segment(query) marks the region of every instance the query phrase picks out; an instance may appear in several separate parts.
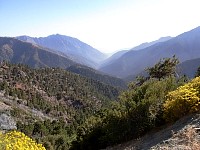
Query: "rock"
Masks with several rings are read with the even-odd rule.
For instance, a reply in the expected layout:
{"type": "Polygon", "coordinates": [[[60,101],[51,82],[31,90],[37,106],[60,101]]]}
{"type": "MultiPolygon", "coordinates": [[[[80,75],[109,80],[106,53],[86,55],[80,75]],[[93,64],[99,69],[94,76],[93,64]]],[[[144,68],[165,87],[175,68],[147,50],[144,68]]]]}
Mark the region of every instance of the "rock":
{"type": "Polygon", "coordinates": [[[2,130],[6,130],[17,129],[15,120],[9,115],[5,113],[1,113],[3,114],[0,114],[0,129],[2,130]]]}

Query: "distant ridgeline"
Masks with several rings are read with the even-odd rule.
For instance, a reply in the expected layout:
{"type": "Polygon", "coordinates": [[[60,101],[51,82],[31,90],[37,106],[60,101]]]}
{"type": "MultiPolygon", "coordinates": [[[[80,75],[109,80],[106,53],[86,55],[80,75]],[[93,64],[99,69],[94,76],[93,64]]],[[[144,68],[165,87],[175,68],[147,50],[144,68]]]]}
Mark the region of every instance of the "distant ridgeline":
{"type": "Polygon", "coordinates": [[[79,65],[73,65],[67,68],[68,72],[69,71],[80,75],[83,76],[94,79],[95,80],[102,82],[106,84],[111,85],[115,87],[122,88],[127,88],[126,82],[119,78],[118,78],[103,74],[101,72],[88,67],[79,65]]]}
{"type": "MultiPolygon", "coordinates": [[[[163,58],[168,58],[173,56],[174,54],[179,59],[180,63],[190,60],[200,58],[200,27],[197,27],[197,28],[181,34],[173,38],[169,38],[168,40],[160,42],[153,42],[152,44],[141,47],[143,48],[139,47],[142,49],[136,50],[132,49],[124,53],[120,57],[113,60],[113,58],[111,61],[104,64],[99,68],[99,70],[108,74],[122,78],[139,74],[146,68],[154,65],[158,61],[163,58]]],[[[184,64],[183,69],[189,65],[184,64]]],[[[187,74],[191,75],[193,74],[189,73],[186,69],[187,74]]]]}

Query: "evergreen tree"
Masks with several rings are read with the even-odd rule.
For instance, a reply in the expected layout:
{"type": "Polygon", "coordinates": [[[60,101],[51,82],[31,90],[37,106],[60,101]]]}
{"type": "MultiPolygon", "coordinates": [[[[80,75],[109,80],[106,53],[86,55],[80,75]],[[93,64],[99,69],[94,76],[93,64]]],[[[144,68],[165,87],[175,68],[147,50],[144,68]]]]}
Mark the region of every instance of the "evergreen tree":
{"type": "Polygon", "coordinates": [[[146,69],[149,74],[150,77],[153,78],[158,78],[160,80],[161,78],[165,78],[165,77],[173,75],[175,76],[177,75],[176,70],[176,66],[179,62],[179,61],[175,56],[175,55],[171,58],[166,58],[162,59],[156,64],[154,65],[156,66],[150,67],[146,69]]]}

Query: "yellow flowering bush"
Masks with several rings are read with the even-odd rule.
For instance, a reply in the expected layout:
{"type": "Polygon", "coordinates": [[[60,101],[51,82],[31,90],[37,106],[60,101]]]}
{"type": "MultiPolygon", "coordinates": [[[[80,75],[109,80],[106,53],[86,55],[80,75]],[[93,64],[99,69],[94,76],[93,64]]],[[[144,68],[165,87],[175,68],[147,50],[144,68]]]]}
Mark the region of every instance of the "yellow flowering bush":
{"type": "Polygon", "coordinates": [[[168,93],[167,98],[167,99],[164,104],[164,118],[168,121],[173,121],[189,113],[197,112],[199,110],[200,106],[200,77],[197,77],[190,82],[182,86],[181,86],[176,90],[168,93]]]}
{"type": "Polygon", "coordinates": [[[10,131],[12,132],[8,132],[4,134],[2,133],[0,133],[0,150],[47,150],[41,145],[43,144],[38,144],[30,138],[23,133],[16,131],[10,131]]]}

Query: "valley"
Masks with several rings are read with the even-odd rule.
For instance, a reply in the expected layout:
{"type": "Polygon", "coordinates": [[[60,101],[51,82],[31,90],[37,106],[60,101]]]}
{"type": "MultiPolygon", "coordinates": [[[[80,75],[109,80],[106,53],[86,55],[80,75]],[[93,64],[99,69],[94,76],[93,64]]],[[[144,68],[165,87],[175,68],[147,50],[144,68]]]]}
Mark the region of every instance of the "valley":
{"type": "Polygon", "coordinates": [[[107,0],[89,0],[0,0],[0,137],[0,150],[165,150],[200,150],[200,22],[199,18],[200,10],[200,0],[172,0],[164,1],[154,0],[150,1],[146,0],[107,0]]]}

